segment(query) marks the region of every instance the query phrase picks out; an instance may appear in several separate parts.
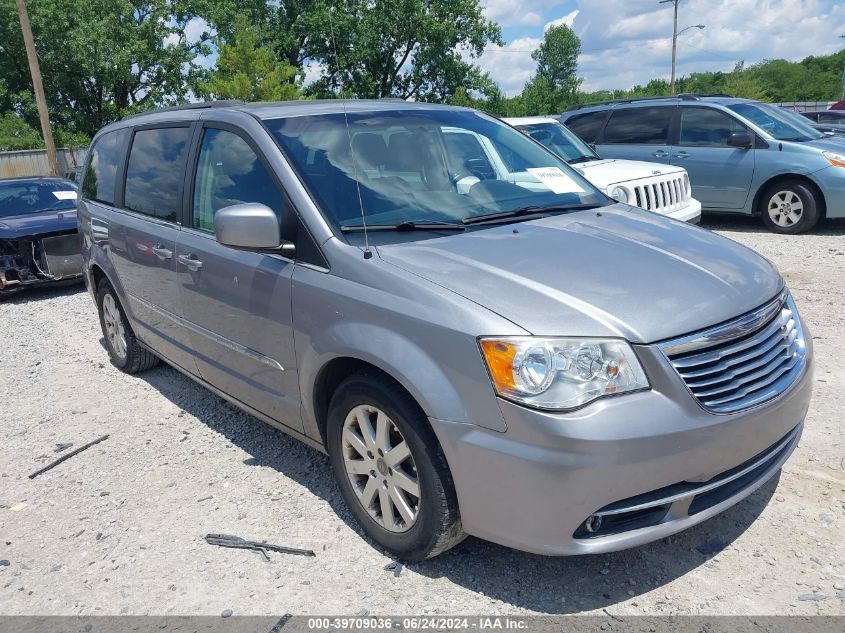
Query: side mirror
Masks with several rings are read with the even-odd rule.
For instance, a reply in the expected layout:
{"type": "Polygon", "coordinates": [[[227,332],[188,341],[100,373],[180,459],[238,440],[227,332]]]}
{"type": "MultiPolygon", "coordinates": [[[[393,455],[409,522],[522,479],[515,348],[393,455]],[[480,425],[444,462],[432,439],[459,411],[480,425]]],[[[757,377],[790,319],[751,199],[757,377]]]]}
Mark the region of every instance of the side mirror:
{"type": "Polygon", "coordinates": [[[219,243],[233,248],[249,250],[271,250],[289,256],[294,254],[295,248],[292,242],[282,241],[280,231],[279,221],[274,211],[265,205],[258,203],[242,203],[221,208],[214,214],[214,225],[215,237],[219,243]]]}
{"type": "Polygon", "coordinates": [[[752,147],[752,140],[750,134],[747,132],[734,132],[729,134],[727,141],[728,146],[733,147],[746,149],[752,147]]]}

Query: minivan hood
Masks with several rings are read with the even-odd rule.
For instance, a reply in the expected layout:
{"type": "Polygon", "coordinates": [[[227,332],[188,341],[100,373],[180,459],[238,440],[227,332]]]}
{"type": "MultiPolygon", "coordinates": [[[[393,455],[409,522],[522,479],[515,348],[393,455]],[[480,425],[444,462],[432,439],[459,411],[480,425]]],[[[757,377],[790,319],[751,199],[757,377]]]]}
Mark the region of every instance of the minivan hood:
{"type": "Polygon", "coordinates": [[[681,167],[648,162],[619,159],[602,159],[571,165],[593,184],[601,188],[606,188],[610,185],[675,173],[683,174],[685,170],[681,167]]]}
{"type": "Polygon", "coordinates": [[[817,148],[823,150],[841,153],[845,150],[845,137],[837,136],[814,140],[801,142],[792,142],[793,144],[817,148]]]}
{"type": "Polygon", "coordinates": [[[749,312],[773,297],[783,287],[783,280],[770,262],[750,249],[709,231],[621,204],[608,207],[497,226],[421,241],[378,246],[382,259],[476,302],[536,335],[621,336],[634,343],[649,343],[686,334],[749,312]]]}

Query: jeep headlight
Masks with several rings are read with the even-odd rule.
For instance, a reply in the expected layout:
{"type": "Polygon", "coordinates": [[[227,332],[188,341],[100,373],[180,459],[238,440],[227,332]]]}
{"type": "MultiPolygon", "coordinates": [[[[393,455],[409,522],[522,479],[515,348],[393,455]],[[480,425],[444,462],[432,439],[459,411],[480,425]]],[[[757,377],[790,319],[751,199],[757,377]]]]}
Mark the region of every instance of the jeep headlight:
{"type": "Polygon", "coordinates": [[[615,339],[542,338],[528,336],[520,337],[480,338],[480,345],[487,368],[497,395],[536,408],[548,410],[566,410],[578,408],[598,398],[646,389],[650,386],[640,363],[627,342],[615,339]]]}
{"type": "Polygon", "coordinates": [[[611,188],[608,195],[612,198],[622,203],[629,203],[629,197],[628,192],[624,188],[619,186],[616,186],[611,188]]]}

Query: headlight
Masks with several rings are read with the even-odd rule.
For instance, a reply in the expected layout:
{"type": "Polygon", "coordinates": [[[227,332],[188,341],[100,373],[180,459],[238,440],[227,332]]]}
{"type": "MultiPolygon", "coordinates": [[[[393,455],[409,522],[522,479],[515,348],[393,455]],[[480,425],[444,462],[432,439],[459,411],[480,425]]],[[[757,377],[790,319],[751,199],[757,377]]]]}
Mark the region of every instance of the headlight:
{"type": "Polygon", "coordinates": [[[827,151],[823,151],[822,154],[828,161],[831,165],[839,167],[845,167],[845,154],[834,152],[827,151]]]}
{"type": "Polygon", "coordinates": [[[601,397],[635,391],[649,388],[649,383],[639,362],[628,343],[613,339],[538,338],[526,337],[480,338],[480,346],[494,387],[499,396],[533,407],[550,410],[564,410],[577,408],[601,397]]]}
{"type": "Polygon", "coordinates": [[[609,196],[614,199],[618,200],[620,202],[624,203],[628,203],[629,199],[628,191],[621,187],[617,186],[610,189],[609,196]]]}

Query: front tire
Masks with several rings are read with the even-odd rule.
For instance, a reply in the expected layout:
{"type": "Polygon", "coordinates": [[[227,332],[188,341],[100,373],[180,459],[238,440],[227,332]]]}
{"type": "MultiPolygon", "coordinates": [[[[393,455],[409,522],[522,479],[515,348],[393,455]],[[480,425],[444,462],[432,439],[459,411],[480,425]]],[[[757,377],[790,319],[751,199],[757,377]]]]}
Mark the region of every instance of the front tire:
{"type": "Polygon", "coordinates": [[[771,186],[764,192],[760,202],[760,211],[764,224],[770,231],[781,234],[797,234],[806,232],[813,228],[820,218],[820,201],[814,191],[801,180],[788,180],[771,186]]]}
{"type": "Polygon", "coordinates": [[[141,346],[134,334],[123,309],[111,284],[103,278],[97,286],[97,303],[101,327],[112,364],[125,373],[132,374],[152,368],[159,363],[159,358],[149,350],[141,346]]]}
{"type": "Polygon", "coordinates": [[[398,384],[379,374],[362,373],[350,377],[339,386],[331,399],[327,423],[327,446],[331,462],[346,504],[371,539],[400,559],[417,561],[436,556],[464,539],[452,478],[442,451],[424,414],[413,400],[398,384]]]}

